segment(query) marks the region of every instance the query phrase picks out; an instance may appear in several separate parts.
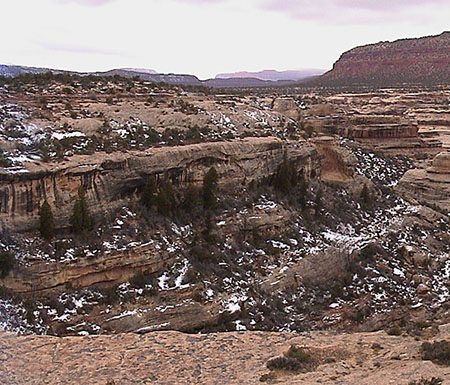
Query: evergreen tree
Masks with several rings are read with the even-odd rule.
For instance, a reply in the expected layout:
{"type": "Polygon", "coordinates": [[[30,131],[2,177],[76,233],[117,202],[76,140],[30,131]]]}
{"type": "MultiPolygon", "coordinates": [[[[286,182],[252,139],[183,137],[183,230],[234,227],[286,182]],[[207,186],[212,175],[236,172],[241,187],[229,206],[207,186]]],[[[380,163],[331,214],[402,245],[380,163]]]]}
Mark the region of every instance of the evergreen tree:
{"type": "Polygon", "coordinates": [[[7,251],[5,251],[0,253],[0,279],[2,279],[6,277],[14,266],[16,262],[15,258],[13,254],[7,251]]]}
{"type": "Polygon", "coordinates": [[[315,198],[315,206],[314,204],[315,211],[315,215],[318,216],[320,215],[320,212],[323,206],[322,199],[322,194],[323,196],[322,190],[318,190],[318,191],[315,198]]]}
{"type": "Polygon", "coordinates": [[[212,166],[209,171],[205,175],[203,179],[203,187],[202,191],[203,201],[203,205],[205,209],[213,209],[216,204],[217,199],[216,196],[217,191],[218,175],[216,169],[212,166]]]}
{"type": "Polygon", "coordinates": [[[157,188],[156,180],[154,176],[150,176],[147,180],[142,193],[141,200],[142,204],[148,208],[150,208],[156,204],[156,200],[157,188]]]}
{"type": "Polygon", "coordinates": [[[156,204],[158,212],[163,215],[168,215],[172,214],[176,207],[176,202],[174,193],[172,187],[172,185],[167,181],[162,184],[158,193],[156,197],[156,204]]]}
{"type": "Polygon", "coordinates": [[[50,206],[46,199],[39,210],[40,222],[40,233],[42,238],[47,241],[51,241],[54,236],[54,220],[52,211],[50,206]]]}
{"type": "Polygon", "coordinates": [[[302,177],[299,183],[298,192],[298,201],[302,209],[304,209],[306,208],[307,198],[307,183],[303,177],[302,177]]]}
{"type": "Polygon", "coordinates": [[[187,187],[184,192],[182,204],[182,208],[188,212],[190,212],[198,205],[199,201],[199,188],[192,184],[188,186],[187,187]]]}
{"type": "Polygon", "coordinates": [[[366,209],[371,207],[372,203],[372,202],[369,190],[366,184],[364,184],[360,194],[360,200],[362,207],[366,209]]]}
{"type": "Polygon", "coordinates": [[[94,223],[92,216],[90,214],[85,197],[85,192],[83,187],[81,186],[78,191],[78,198],[74,205],[72,217],[71,216],[70,221],[72,228],[73,232],[78,233],[85,231],[85,230],[90,231],[93,229],[94,223]]]}

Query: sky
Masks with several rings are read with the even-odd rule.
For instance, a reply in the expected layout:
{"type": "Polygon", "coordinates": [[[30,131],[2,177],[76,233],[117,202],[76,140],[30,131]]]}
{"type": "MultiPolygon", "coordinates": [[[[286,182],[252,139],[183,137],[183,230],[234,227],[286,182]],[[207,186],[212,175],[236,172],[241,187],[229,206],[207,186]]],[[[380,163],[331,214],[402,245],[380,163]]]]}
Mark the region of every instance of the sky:
{"type": "Polygon", "coordinates": [[[204,79],[214,77],[217,73],[271,69],[286,70],[317,68],[328,70],[343,52],[356,46],[382,41],[439,34],[450,29],[450,0],[38,0],[2,0],[0,63],[83,71],[98,71],[125,67],[154,69],[162,73],[189,73],[204,79]]]}

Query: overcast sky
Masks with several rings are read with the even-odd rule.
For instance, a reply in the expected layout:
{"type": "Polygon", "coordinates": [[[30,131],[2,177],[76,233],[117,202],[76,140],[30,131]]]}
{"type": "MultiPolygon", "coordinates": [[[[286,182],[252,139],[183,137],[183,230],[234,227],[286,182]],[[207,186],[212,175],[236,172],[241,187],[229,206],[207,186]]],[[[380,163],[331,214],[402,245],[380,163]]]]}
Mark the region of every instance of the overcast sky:
{"type": "Polygon", "coordinates": [[[106,70],[121,67],[151,68],[159,72],[189,73],[204,78],[212,77],[221,72],[316,68],[330,69],[341,53],[355,46],[387,40],[436,34],[450,29],[450,0],[3,0],[0,27],[0,63],[45,67],[84,71],[106,70]]]}

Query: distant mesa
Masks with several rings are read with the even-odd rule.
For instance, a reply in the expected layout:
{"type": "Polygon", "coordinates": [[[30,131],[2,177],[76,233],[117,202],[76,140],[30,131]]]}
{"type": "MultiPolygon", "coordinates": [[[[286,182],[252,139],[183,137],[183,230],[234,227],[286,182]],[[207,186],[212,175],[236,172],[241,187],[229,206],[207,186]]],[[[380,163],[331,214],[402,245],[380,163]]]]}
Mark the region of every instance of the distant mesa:
{"type": "Polygon", "coordinates": [[[158,72],[152,69],[134,68],[122,68],[122,70],[132,72],[136,72],[148,74],[158,74],[158,72]]]}
{"type": "Polygon", "coordinates": [[[270,70],[266,70],[258,72],[245,72],[225,73],[216,75],[216,79],[256,78],[257,79],[267,81],[298,81],[323,74],[326,70],[318,69],[306,69],[304,70],[292,70],[284,71],[270,70]]]}
{"type": "Polygon", "coordinates": [[[392,42],[381,42],[355,48],[343,53],[338,61],[334,64],[333,69],[313,81],[312,85],[335,86],[370,86],[383,87],[407,85],[429,85],[450,84],[450,32],[445,32],[440,35],[408,39],[403,39],[392,42]]]}

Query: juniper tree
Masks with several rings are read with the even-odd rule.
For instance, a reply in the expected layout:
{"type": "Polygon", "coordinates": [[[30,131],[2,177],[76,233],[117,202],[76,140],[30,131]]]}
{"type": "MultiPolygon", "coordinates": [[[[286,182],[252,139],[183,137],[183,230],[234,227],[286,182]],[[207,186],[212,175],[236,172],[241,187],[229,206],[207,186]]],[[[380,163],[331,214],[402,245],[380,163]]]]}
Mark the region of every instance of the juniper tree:
{"type": "Polygon", "coordinates": [[[366,184],[364,184],[360,194],[360,201],[363,208],[370,208],[370,207],[372,204],[370,193],[368,188],[366,184]]]}
{"type": "Polygon", "coordinates": [[[54,236],[54,220],[52,210],[46,199],[39,210],[40,224],[39,230],[42,238],[47,241],[51,241],[54,236]]]}
{"type": "Polygon", "coordinates": [[[203,179],[203,186],[202,190],[203,204],[204,209],[212,209],[215,207],[217,199],[216,196],[217,191],[218,175],[216,169],[212,166],[205,175],[203,179]]]}
{"type": "Polygon", "coordinates": [[[168,215],[172,214],[176,207],[176,202],[174,193],[172,187],[171,183],[167,182],[163,182],[156,197],[156,203],[157,209],[159,213],[164,215],[168,215]]]}
{"type": "Polygon", "coordinates": [[[0,279],[2,279],[6,277],[14,266],[16,261],[15,262],[15,258],[12,253],[8,252],[9,251],[5,251],[0,253],[0,279]]]}
{"type": "Polygon", "coordinates": [[[157,188],[156,180],[154,176],[150,176],[147,180],[142,193],[141,200],[142,204],[148,208],[150,208],[156,204],[156,200],[157,188]]]}
{"type": "Polygon", "coordinates": [[[81,186],[78,191],[78,198],[74,204],[72,217],[70,219],[70,223],[72,227],[72,232],[79,233],[85,231],[90,231],[93,229],[94,223],[93,219],[89,211],[86,200],[84,188],[81,186]]]}
{"type": "Polygon", "coordinates": [[[316,195],[314,205],[315,211],[315,215],[318,216],[319,216],[323,205],[322,200],[322,194],[323,196],[322,190],[319,189],[316,195]]]}

